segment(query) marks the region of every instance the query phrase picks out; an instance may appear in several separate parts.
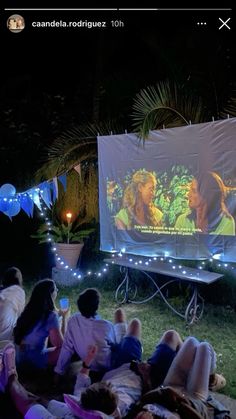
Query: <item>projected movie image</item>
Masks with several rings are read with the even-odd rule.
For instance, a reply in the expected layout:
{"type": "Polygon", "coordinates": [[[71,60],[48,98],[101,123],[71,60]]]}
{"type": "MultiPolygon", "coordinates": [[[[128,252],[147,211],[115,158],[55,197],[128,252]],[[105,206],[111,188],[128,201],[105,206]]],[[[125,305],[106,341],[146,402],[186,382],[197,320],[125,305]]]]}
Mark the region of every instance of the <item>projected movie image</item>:
{"type": "Polygon", "coordinates": [[[134,134],[113,136],[100,138],[99,151],[101,157],[99,181],[100,195],[101,241],[103,250],[110,251],[123,248],[129,253],[144,255],[167,255],[175,257],[211,257],[215,254],[225,255],[235,261],[236,249],[236,185],[234,132],[232,128],[235,123],[235,119],[228,121],[200,124],[193,127],[183,127],[151,132],[150,136],[143,147],[138,145],[138,139],[134,134]],[[112,150],[117,159],[111,161],[110,154],[112,150]]]}
{"type": "Polygon", "coordinates": [[[120,230],[129,230],[133,229],[145,233],[153,233],[176,234],[191,235],[195,233],[200,233],[222,235],[235,235],[235,222],[227,207],[227,197],[234,188],[225,186],[220,176],[214,172],[206,172],[198,179],[189,173],[187,169],[183,166],[173,166],[170,171],[160,174],[142,169],[126,176],[122,185],[113,180],[107,181],[107,203],[116,228],[120,230]]]}

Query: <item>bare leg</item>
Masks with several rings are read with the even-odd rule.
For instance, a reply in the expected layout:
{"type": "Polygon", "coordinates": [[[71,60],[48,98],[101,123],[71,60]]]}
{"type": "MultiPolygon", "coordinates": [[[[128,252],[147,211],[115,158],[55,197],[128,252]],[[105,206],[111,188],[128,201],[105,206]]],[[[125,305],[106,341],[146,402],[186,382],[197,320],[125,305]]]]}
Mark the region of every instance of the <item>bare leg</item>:
{"type": "Polygon", "coordinates": [[[122,308],[118,308],[118,310],[117,308],[114,314],[114,323],[121,323],[126,322],[126,316],[125,312],[122,308]]]}
{"type": "Polygon", "coordinates": [[[175,351],[178,351],[182,345],[183,343],[183,342],[179,334],[174,330],[169,330],[165,332],[161,338],[158,344],[162,344],[164,343],[168,345],[169,347],[175,351]]]}
{"type": "Polygon", "coordinates": [[[15,349],[13,343],[6,343],[2,349],[0,354],[1,364],[1,381],[2,391],[5,391],[7,389],[16,408],[25,418],[32,417],[32,415],[28,416],[29,410],[34,409],[33,415],[34,419],[53,419],[53,416],[40,404],[38,404],[39,398],[27,392],[25,388],[20,384],[18,380],[17,375],[15,364],[15,349]]]}
{"type": "Polygon", "coordinates": [[[197,348],[193,365],[188,377],[186,389],[188,393],[192,395],[198,399],[205,401],[208,396],[209,376],[212,371],[215,367],[215,353],[213,349],[210,344],[206,342],[201,342],[197,348]]]}
{"type": "Polygon", "coordinates": [[[180,349],[173,361],[168,372],[166,377],[164,381],[164,385],[170,386],[185,387],[187,382],[187,379],[189,372],[193,365],[195,356],[196,350],[199,344],[198,340],[193,337],[189,337],[183,344],[180,349]]]}
{"type": "MultiPolygon", "coordinates": [[[[12,400],[17,410],[27,419],[55,419],[55,417],[45,406],[49,403],[47,402],[41,403],[39,398],[27,392],[25,388],[20,384],[16,376],[17,375],[10,375],[8,382],[8,390],[10,394],[12,400]]],[[[58,419],[64,417],[64,415],[57,415],[58,419]]]]}
{"type": "Polygon", "coordinates": [[[127,334],[123,337],[118,345],[116,345],[112,353],[112,369],[117,368],[123,364],[131,362],[133,360],[137,360],[141,361],[142,355],[142,345],[140,340],[141,334],[141,324],[140,320],[135,318],[129,324],[127,334]]]}
{"type": "Polygon", "coordinates": [[[173,362],[179,349],[182,345],[182,341],[179,334],[174,330],[169,330],[164,333],[151,356],[147,361],[151,366],[150,375],[153,388],[157,387],[162,384],[173,362]]]}
{"type": "Polygon", "coordinates": [[[16,374],[15,357],[15,348],[13,343],[9,341],[3,341],[1,342],[0,343],[0,392],[4,392],[7,385],[9,376],[13,374],[18,375],[16,374]]]}
{"type": "Polygon", "coordinates": [[[126,315],[124,310],[121,308],[119,308],[115,311],[114,316],[114,327],[116,338],[116,343],[120,343],[120,342],[125,335],[127,331],[126,315]]]}
{"type": "MultiPolygon", "coordinates": [[[[179,334],[174,330],[168,330],[168,331],[164,333],[157,345],[156,348],[149,359],[148,358],[148,363],[152,364],[156,364],[160,362],[160,355],[162,355],[162,350],[160,350],[160,345],[164,344],[168,346],[172,351],[176,352],[179,350],[183,343],[181,339],[179,334]]],[[[173,354],[173,358],[175,356],[174,352],[173,354]]]]}
{"type": "Polygon", "coordinates": [[[24,416],[30,408],[31,407],[38,402],[38,398],[30,395],[29,394],[26,390],[19,382],[16,376],[17,375],[12,375],[9,377],[8,384],[8,390],[17,410],[24,416]]]}
{"type": "Polygon", "coordinates": [[[135,318],[131,320],[128,326],[127,335],[129,336],[133,336],[140,340],[141,336],[141,323],[139,319],[135,318]]]}

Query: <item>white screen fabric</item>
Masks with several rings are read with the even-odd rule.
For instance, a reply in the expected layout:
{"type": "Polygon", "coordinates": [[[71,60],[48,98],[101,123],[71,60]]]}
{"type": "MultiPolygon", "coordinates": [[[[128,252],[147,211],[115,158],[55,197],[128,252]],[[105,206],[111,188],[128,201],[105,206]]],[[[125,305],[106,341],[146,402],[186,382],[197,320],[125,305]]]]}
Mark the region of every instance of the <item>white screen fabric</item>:
{"type": "Polygon", "coordinates": [[[100,247],[102,251],[110,252],[123,250],[127,253],[146,256],[166,256],[189,259],[200,259],[214,256],[226,261],[236,261],[236,234],[235,230],[236,210],[236,118],[229,119],[154,131],[150,131],[148,139],[144,142],[134,134],[98,136],[99,192],[100,227],[101,238],[100,247]]]}

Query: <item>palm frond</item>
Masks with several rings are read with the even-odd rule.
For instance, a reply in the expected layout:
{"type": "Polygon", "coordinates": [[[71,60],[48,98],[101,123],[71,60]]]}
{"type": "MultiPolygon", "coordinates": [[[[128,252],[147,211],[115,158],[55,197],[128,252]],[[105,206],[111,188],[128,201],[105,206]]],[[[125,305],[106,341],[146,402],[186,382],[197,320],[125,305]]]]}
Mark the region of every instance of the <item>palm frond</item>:
{"type": "Polygon", "coordinates": [[[181,86],[174,82],[168,80],[160,82],[155,86],[151,86],[144,89],[136,96],[133,107],[134,110],[133,115],[134,124],[133,125],[135,130],[141,138],[145,139],[148,136],[149,130],[165,127],[173,127],[188,124],[190,120],[193,123],[203,122],[204,118],[204,112],[201,98],[192,93],[185,87],[181,86]]]}
{"type": "Polygon", "coordinates": [[[232,94],[230,98],[228,100],[223,108],[223,109],[220,113],[220,117],[223,118],[227,118],[228,116],[235,117],[236,117],[236,87],[235,87],[232,92],[232,94]]]}
{"type": "Polygon", "coordinates": [[[36,181],[40,181],[43,179],[50,179],[68,171],[78,164],[87,161],[92,161],[97,159],[97,135],[108,135],[122,132],[122,128],[118,126],[113,120],[97,123],[88,123],[88,124],[72,128],[61,135],[55,140],[51,146],[46,149],[46,153],[42,159],[44,163],[43,164],[36,174],[36,181]]]}

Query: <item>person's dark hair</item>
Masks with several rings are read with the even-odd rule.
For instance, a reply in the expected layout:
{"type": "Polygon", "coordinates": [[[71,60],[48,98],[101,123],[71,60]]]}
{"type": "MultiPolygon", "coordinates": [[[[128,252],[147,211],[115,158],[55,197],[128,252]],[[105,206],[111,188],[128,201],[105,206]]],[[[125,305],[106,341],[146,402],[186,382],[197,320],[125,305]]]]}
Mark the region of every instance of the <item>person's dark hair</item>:
{"type": "MultiPolygon", "coordinates": [[[[205,230],[210,231],[214,230],[221,219],[223,215],[227,217],[231,217],[225,203],[226,195],[226,188],[223,181],[217,173],[208,171],[210,172],[203,173],[195,177],[199,193],[202,198],[205,205],[205,221],[206,225],[205,230]]],[[[204,228],[201,229],[204,230],[204,228]]]]}
{"type": "Polygon", "coordinates": [[[4,288],[5,288],[9,287],[13,285],[17,285],[22,286],[23,280],[21,270],[16,267],[10,267],[4,272],[3,277],[2,283],[4,288]]]}
{"type": "Polygon", "coordinates": [[[83,316],[89,318],[89,317],[93,317],[95,316],[98,309],[99,304],[100,300],[100,294],[97,289],[93,288],[88,288],[80,294],[78,299],[77,302],[78,309],[83,316]]]}
{"type": "Polygon", "coordinates": [[[220,177],[217,173],[213,172],[207,172],[202,177],[198,177],[197,179],[199,192],[202,197],[207,204],[208,217],[213,210],[215,210],[216,214],[223,212],[227,215],[229,215],[228,211],[225,205],[226,191],[225,185],[220,177]]]}
{"type": "Polygon", "coordinates": [[[102,412],[108,415],[110,415],[114,412],[117,407],[118,402],[118,398],[116,394],[112,391],[112,387],[110,383],[109,384],[102,382],[92,384],[81,393],[81,399],[80,399],[82,407],[89,410],[97,410],[102,412]]]}
{"type": "Polygon", "coordinates": [[[39,321],[44,321],[48,319],[49,314],[55,310],[54,302],[52,298],[52,294],[56,288],[53,280],[49,279],[45,279],[38,282],[34,287],[29,301],[24,310],[18,319],[16,325],[14,329],[14,340],[16,344],[20,344],[22,340],[34,327],[39,321]]]}

